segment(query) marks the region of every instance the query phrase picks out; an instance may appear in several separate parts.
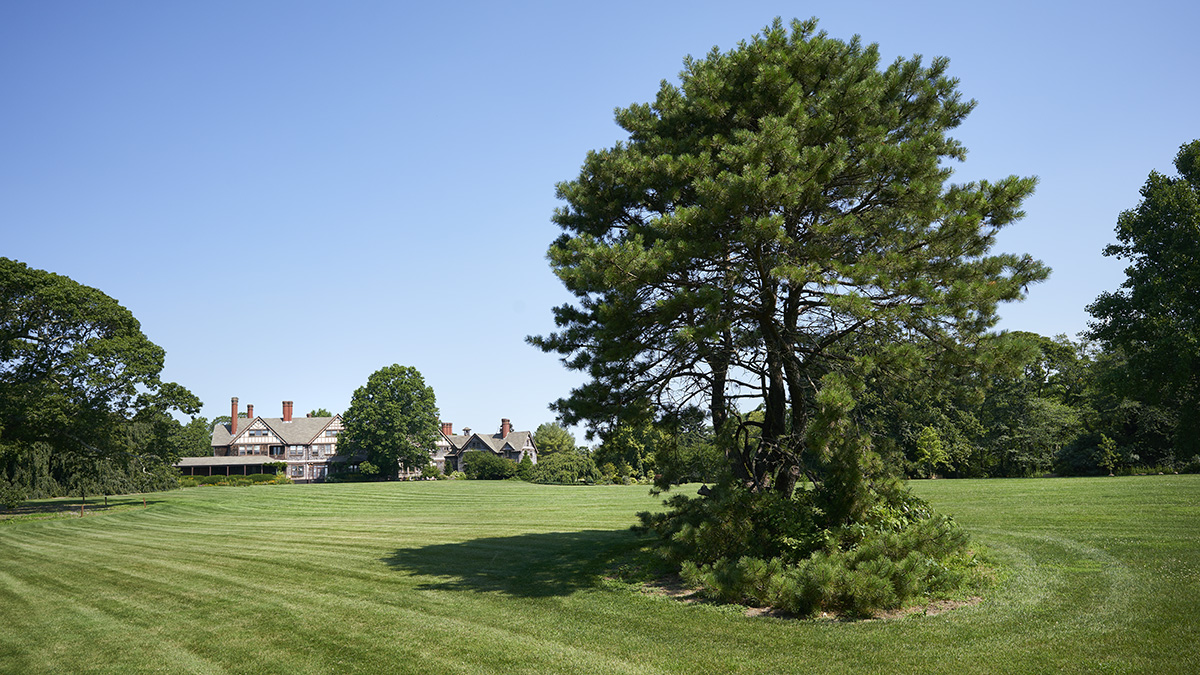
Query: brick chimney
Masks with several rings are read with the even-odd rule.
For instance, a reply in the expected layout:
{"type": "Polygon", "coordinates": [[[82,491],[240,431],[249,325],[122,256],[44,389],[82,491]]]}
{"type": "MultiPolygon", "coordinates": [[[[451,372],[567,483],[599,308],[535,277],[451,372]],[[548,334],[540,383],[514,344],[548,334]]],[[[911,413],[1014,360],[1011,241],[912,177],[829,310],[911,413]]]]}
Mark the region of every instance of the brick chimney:
{"type": "Polygon", "coordinates": [[[293,401],[283,401],[282,405],[283,409],[283,422],[288,423],[292,422],[293,406],[293,401]]]}
{"type": "Polygon", "coordinates": [[[231,397],[231,436],[237,434],[239,408],[238,397],[231,397]]]}
{"type": "Polygon", "coordinates": [[[247,404],[247,411],[246,415],[248,420],[254,420],[254,411],[253,413],[254,408],[253,404],[247,404]]]}
{"type": "Polygon", "coordinates": [[[511,432],[511,423],[509,418],[502,418],[501,423],[501,439],[506,438],[511,432]]]}
{"type": "Polygon", "coordinates": [[[448,422],[441,422],[441,431],[445,436],[449,436],[453,435],[452,427],[452,423],[448,422]]]}

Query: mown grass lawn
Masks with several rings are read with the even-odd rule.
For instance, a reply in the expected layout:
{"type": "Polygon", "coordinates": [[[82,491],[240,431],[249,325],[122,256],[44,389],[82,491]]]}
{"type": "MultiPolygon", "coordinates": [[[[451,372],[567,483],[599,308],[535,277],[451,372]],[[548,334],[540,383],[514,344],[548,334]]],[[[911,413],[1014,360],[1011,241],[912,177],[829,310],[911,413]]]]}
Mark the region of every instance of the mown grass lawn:
{"type": "Polygon", "coordinates": [[[863,672],[879,673],[1200,672],[1200,475],[1120,478],[917,482],[913,489],[967,526],[1008,570],[982,603],[934,616],[851,623],[748,617],[736,608],[686,604],[601,578],[606,569],[639,542],[628,529],[636,512],[660,505],[643,487],[551,487],[512,482],[442,482],[192,489],[151,495],[145,509],[139,496],[122,498],[86,517],[40,514],[0,521],[0,672],[148,672],[678,673],[863,672]]]}

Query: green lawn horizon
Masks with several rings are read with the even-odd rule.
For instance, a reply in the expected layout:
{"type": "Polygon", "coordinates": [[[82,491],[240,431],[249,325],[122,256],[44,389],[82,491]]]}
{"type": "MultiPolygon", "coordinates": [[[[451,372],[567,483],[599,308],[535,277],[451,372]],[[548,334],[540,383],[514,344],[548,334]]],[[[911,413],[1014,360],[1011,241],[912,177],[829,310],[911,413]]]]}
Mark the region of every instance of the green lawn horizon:
{"type": "MultiPolygon", "coordinates": [[[[462,481],[197,488],[140,496],[111,497],[107,511],[90,500],[86,517],[37,513],[0,522],[0,672],[195,672],[316,673],[339,672],[483,673],[934,672],[1197,672],[1200,664],[1193,648],[1200,636],[1200,475],[1106,478],[913,481],[914,491],[962,523],[1001,566],[1001,577],[981,603],[933,616],[858,622],[750,617],[739,607],[685,603],[607,578],[610,570],[643,541],[629,529],[638,511],[658,509],[662,503],[643,486],[562,487],[513,482],[462,481]]],[[[51,511],[69,502],[48,499],[33,505],[51,511]]]]}

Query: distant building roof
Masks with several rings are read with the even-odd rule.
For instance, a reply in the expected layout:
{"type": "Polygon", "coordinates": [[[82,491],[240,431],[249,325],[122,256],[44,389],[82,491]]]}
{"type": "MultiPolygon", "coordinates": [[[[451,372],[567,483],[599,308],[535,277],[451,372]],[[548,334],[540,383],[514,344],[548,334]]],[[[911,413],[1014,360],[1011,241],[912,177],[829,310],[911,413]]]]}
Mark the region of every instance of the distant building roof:
{"type": "MultiPolygon", "coordinates": [[[[282,418],[274,418],[258,417],[239,423],[239,435],[251,426],[255,419],[260,420],[278,437],[287,445],[302,445],[311,443],[315,437],[335,419],[340,416],[330,417],[301,417],[293,418],[291,422],[284,422],[282,418]]],[[[230,423],[224,423],[214,426],[210,446],[228,446],[233,440],[230,423]]]]}
{"type": "Polygon", "coordinates": [[[453,434],[449,435],[443,434],[452,447],[451,453],[461,452],[470,442],[474,438],[478,439],[489,447],[497,454],[502,454],[505,445],[509,445],[513,449],[518,451],[528,446],[532,447],[531,432],[527,431],[513,431],[503,438],[500,433],[485,435],[474,433],[470,435],[463,435],[453,434]]]}

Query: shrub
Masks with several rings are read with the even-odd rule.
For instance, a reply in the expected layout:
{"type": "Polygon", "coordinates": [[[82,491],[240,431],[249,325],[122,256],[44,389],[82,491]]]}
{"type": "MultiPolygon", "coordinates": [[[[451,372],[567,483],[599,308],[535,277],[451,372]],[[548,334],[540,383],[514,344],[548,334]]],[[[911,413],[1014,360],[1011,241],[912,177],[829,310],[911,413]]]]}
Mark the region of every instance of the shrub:
{"type": "Polygon", "coordinates": [[[518,473],[518,465],[513,461],[485,451],[473,451],[465,453],[463,461],[466,477],[470,479],[481,480],[502,480],[516,477],[518,473]]]}
{"type": "Polygon", "coordinates": [[[644,526],[660,536],[659,552],[667,561],[678,566],[682,578],[712,600],[773,607],[802,616],[825,610],[864,617],[878,610],[898,607],[922,598],[953,594],[981,577],[966,534],[951,519],[934,514],[922,500],[904,491],[885,492],[851,525],[829,527],[824,511],[811,491],[799,490],[789,498],[773,492],[759,493],[723,484],[699,499],[678,495],[668,500],[669,512],[639,514],[644,526]]]}
{"type": "Polygon", "coordinates": [[[373,479],[373,475],[366,475],[358,471],[348,471],[343,464],[341,469],[326,476],[326,482],[338,483],[351,482],[364,482],[373,479]]]}
{"type": "Polygon", "coordinates": [[[0,475],[0,504],[7,509],[13,509],[21,505],[26,499],[27,491],[0,475]]]}
{"type": "Polygon", "coordinates": [[[421,477],[425,479],[441,479],[445,478],[444,473],[432,462],[423,467],[421,473],[421,477]]]}
{"type": "Polygon", "coordinates": [[[1193,474],[1200,473],[1200,455],[1195,455],[1180,464],[1178,471],[1181,473],[1191,473],[1193,474]]]}
{"type": "Polygon", "coordinates": [[[687,560],[681,566],[681,575],[686,582],[700,589],[702,594],[715,600],[774,607],[803,617],[821,611],[834,611],[856,616],[868,616],[881,609],[893,609],[920,599],[953,593],[979,575],[971,575],[978,563],[967,547],[965,534],[948,518],[933,516],[917,522],[901,532],[873,532],[852,549],[818,550],[809,557],[790,563],[781,556],[767,559],[744,556],[738,559],[722,558],[710,564],[699,565],[687,560]]]}
{"type": "Polygon", "coordinates": [[[560,484],[593,483],[602,478],[591,456],[577,453],[562,453],[553,455],[533,466],[531,473],[531,481],[537,483],[560,484]]]}
{"type": "Polygon", "coordinates": [[[448,479],[457,480],[466,479],[467,477],[465,473],[461,471],[455,470],[448,475],[448,479]]]}
{"type": "Polygon", "coordinates": [[[291,483],[290,479],[282,475],[258,473],[260,474],[236,475],[227,476],[223,475],[181,477],[179,483],[180,487],[213,486],[246,486],[272,484],[291,483]]]}

